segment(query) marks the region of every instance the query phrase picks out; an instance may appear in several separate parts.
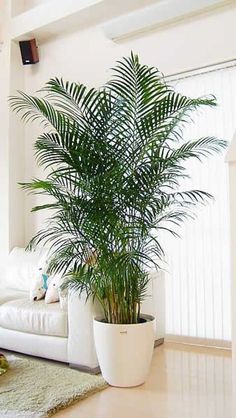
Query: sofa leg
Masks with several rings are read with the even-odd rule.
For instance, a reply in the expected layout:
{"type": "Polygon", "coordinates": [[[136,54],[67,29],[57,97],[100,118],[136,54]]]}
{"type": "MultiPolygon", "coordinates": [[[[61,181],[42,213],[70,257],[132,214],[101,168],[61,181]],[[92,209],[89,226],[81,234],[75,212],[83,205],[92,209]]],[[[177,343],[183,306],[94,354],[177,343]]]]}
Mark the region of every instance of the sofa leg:
{"type": "Polygon", "coordinates": [[[154,348],[164,343],[164,338],[160,338],[156,340],[154,342],[154,348]]]}
{"type": "Polygon", "coordinates": [[[82,372],[97,375],[95,374],[99,374],[101,373],[100,368],[99,366],[95,367],[94,368],[77,364],[69,363],[69,367],[73,369],[76,369],[82,372]]]}

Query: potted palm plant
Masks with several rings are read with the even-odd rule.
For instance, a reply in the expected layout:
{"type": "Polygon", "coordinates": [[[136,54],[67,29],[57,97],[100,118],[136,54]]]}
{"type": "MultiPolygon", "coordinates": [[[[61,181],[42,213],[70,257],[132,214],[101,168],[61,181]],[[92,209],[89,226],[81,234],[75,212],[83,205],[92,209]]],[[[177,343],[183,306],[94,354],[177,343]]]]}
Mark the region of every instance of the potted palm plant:
{"type": "Polygon", "coordinates": [[[158,267],[158,260],[164,255],[159,240],[159,233],[162,229],[172,231],[171,225],[181,223],[189,214],[191,206],[204,201],[211,196],[206,192],[196,190],[180,191],[180,181],[186,174],[184,162],[190,158],[201,159],[219,151],[226,146],[225,141],[212,137],[205,137],[194,141],[184,142],[181,133],[184,124],[190,121],[190,115],[197,109],[216,105],[215,97],[208,97],[193,99],[177,93],[167,85],[157,69],[140,64],[138,56],[132,55],[117,62],[110,80],[100,89],[88,88],[82,84],[66,82],[56,78],[50,80],[42,90],[43,97],[22,93],[10,99],[13,110],[21,113],[24,121],[39,119],[44,122],[44,131],[35,142],[37,162],[46,169],[45,179],[34,179],[29,183],[24,183],[23,188],[30,192],[43,194],[52,198],[48,204],[34,207],[32,211],[52,209],[48,224],[32,239],[30,246],[44,242],[51,247],[50,270],[64,275],[65,279],[63,286],[98,300],[103,308],[103,316],[94,320],[95,343],[102,374],[111,385],[122,386],[133,386],[143,383],[147,374],[153,351],[153,318],[141,314],[141,304],[146,292],[149,279],[148,272],[150,266],[158,267]]]}

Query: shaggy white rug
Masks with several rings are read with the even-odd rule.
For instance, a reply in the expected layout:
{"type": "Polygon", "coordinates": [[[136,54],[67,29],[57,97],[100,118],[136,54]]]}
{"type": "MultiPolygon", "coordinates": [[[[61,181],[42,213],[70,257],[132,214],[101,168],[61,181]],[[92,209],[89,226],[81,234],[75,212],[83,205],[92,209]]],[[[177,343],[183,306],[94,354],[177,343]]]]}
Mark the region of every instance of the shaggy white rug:
{"type": "Polygon", "coordinates": [[[45,361],[25,358],[20,358],[12,356],[7,356],[10,366],[8,371],[0,377],[0,417],[9,418],[41,418],[53,416],[59,410],[64,408],[86,397],[107,387],[107,385],[102,377],[79,372],[57,364],[52,364],[45,361]]]}

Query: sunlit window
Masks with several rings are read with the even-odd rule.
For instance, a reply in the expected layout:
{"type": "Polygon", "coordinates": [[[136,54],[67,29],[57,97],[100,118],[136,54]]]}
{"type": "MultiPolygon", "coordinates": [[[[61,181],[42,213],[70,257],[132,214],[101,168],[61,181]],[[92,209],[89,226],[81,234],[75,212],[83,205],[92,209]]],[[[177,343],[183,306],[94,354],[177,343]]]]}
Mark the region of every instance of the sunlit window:
{"type": "MultiPolygon", "coordinates": [[[[201,164],[194,160],[188,163],[188,168],[191,178],[183,181],[183,189],[201,189],[211,193],[216,198],[208,206],[196,207],[197,216],[195,220],[190,220],[180,229],[181,239],[171,237],[165,238],[165,247],[167,258],[166,291],[166,332],[169,334],[223,340],[231,340],[230,281],[230,268],[229,211],[228,178],[227,164],[224,162],[225,154],[210,159],[201,164]]],[[[214,109],[205,109],[195,115],[193,124],[189,125],[184,131],[184,137],[188,139],[214,135],[230,141],[236,129],[236,67],[231,67],[187,77],[171,82],[178,91],[192,97],[211,94],[216,96],[218,103],[218,107],[214,109]]]]}

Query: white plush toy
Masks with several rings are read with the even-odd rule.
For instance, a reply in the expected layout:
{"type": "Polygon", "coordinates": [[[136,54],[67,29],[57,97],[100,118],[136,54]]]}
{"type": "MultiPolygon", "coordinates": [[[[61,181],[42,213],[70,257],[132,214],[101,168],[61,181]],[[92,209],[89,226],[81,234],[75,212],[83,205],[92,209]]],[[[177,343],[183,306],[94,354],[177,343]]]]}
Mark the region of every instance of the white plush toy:
{"type": "Polygon", "coordinates": [[[37,301],[44,298],[47,289],[47,285],[48,277],[47,275],[43,273],[42,268],[40,268],[36,277],[36,278],[32,284],[31,288],[30,289],[30,300],[33,301],[37,301]]]}
{"type": "Polygon", "coordinates": [[[59,290],[61,283],[61,276],[57,274],[56,274],[50,278],[49,279],[48,288],[46,292],[45,299],[45,303],[47,304],[60,301],[59,300],[59,290]]]}
{"type": "Polygon", "coordinates": [[[60,287],[59,290],[59,294],[60,308],[63,310],[67,311],[68,307],[68,291],[67,289],[63,289],[63,291],[60,287]]]}

